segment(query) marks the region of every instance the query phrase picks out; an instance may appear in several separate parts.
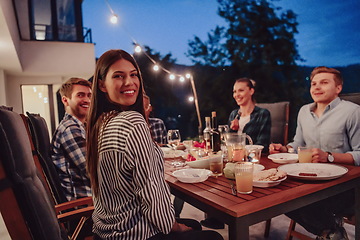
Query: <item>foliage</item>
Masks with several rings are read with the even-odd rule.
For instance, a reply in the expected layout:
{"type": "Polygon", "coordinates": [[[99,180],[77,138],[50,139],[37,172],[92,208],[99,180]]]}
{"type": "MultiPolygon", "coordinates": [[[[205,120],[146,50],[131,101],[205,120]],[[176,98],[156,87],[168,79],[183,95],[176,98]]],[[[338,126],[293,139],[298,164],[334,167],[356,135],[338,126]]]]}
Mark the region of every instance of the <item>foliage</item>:
{"type": "Polygon", "coordinates": [[[187,56],[198,66],[209,66],[220,69],[217,74],[210,76],[206,75],[199,79],[199,85],[206,86],[198,88],[200,99],[209,99],[205,102],[201,100],[201,109],[207,112],[209,107],[220,112],[220,121],[225,123],[231,110],[236,107],[231,93],[234,80],[240,77],[250,77],[257,82],[255,99],[259,102],[272,102],[288,100],[295,106],[303,104],[302,97],[305,91],[304,81],[297,68],[296,61],[302,60],[298,53],[295,38],[298,24],[296,18],[296,14],[290,10],[281,12],[281,8],[273,6],[272,2],[264,0],[219,0],[218,15],[225,19],[227,26],[223,27],[218,26],[208,34],[208,38],[205,42],[196,36],[190,41],[187,56]]]}

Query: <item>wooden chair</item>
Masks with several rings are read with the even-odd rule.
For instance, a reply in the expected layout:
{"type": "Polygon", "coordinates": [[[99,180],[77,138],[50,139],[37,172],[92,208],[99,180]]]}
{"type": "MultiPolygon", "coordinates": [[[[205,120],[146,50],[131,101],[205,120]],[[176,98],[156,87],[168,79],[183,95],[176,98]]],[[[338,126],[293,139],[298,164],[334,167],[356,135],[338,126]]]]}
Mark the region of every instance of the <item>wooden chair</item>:
{"type": "Polygon", "coordinates": [[[62,189],[61,183],[57,172],[51,158],[50,153],[50,135],[47,127],[46,120],[38,114],[31,113],[27,112],[27,118],[26,125],[31,133],[29,135],[34,146],[35,155],[39,160],[47,182],[51,191],[53,199],[56,204],[67,202],[67,199],[62,189]]]}
{"type": "Polygon", "coordinates": [[[81,208],[66,212],[66,210],[75,208],[88,204],[82,199],[65,203],[55,206],[48,194],[41,176],[36,167],[33,158],[29,137],[22,119],[20,115],[14,112],[0,108],[0,190],[0,210],[6,226],[12,239],[32,239],[36,240],[55,239],[76,239],[77,231],[70,238],[59,223],[77,219],[82,219],[90,217],[93,211],[93,206],[81,208]]]}
{"type": "MultiPolygon", "coordinates": [[[[29,129],[31,133],[30,136],[31,137],[30,142],[32,142],[35,148],[34,150],[35,152],[34,157],[38,158],[45,176],[47,182],[51,191],[50,192],[55,203],[61,206],[60,204],[63,203],[69,204],[75,201],[68,202],[68,201],[63,191],[59,177],[51,158],[50,153],[50,135],[47,127],[46,120],[38,114],[32,113],[27,112],[27,123],[26,125],[29,129]]],[[[71,221],[66,224],[66,229],[70,232],[76,232],[76,229],[81,230],[85,225],[85,230],[81,232],[80,236],[81,235],[87,236],[89,234],[85,232],[92,228],[92,224],[91,219],[82,218],[81,221],[71,221]]],[[[85,201],[87,206],[93,205],[92,199],[91,197],[87,197],[80,200],[84,203],[85,201]]],[[[58,214],[62,211],[57,206],[56,208],[58,214]]]]}

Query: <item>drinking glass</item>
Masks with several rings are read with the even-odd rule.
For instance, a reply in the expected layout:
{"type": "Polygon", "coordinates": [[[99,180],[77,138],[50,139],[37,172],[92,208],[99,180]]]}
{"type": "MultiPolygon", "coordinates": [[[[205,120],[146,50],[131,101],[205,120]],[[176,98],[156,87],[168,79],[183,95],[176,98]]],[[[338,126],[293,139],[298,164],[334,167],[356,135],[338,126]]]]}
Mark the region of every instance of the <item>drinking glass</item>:
{"type": "Polygon", "coordinates": [[[253,170],[254,168],[253,163],[249,162],[239,162],[235,164],[235,176],[237,191],[239,193],[246,194],[250,194],[253,190],[253,170]]]}
{"type": "Polygon", "coordinates": [[[312,147],[298,147],[298,157],[299,163],[311,163],[312,161],[312,147]]]}
{"type": "Polygon", "coordinates": [[[170,146],[173,151],[173,153],[174,157],[172,162],[170,163],[175,167],[179,167],[184,166],[185,162],[181,160],[181,157],[177,157],[175,153],[176,153],[176,149],[179,144],[180,144],[181,140],[181,138],[179,130],[175,129],[176,130],[168,130],[167,134],[168,146],[170,146]]]}

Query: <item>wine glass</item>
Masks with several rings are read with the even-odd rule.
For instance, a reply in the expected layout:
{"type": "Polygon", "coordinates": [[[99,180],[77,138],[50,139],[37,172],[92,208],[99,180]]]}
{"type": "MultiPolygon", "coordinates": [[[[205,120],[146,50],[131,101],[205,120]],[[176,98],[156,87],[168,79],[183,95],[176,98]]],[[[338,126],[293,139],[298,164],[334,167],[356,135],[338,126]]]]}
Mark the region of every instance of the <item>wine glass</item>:
{"type": "Polygon", "coordinates": [[[175,167],[179,167],[184,165],[184,162],[179,159],[180,158],[176,156],[175,152],[177,147],[180,143],[181,142],[181,138],[179,130],[175,129],[176,130],[168,130],[167,135],[168,145],[173,151],[174,155],[174,159],[171,164],[175,167]]]}

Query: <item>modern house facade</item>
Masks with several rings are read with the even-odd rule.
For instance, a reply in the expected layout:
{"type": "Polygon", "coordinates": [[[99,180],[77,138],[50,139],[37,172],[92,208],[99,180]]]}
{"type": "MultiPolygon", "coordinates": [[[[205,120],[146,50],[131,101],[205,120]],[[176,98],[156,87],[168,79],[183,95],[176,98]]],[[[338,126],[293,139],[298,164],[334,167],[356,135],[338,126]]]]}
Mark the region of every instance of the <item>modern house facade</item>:
{"type": "Polygon", "coordinates": [[[49,126],[49,130],[53,131],[59,121],[58,114],[56,93],[60,85],[70,77],[81,77],[87,79],[92,76],[95,66],[95,52],[91,37],[91,32],[83,28],[82,19],[81,0],[0,0],[0,105],[12,106],[13,110],[19,113],[31,112],[40,114],[45,117],[49,126]]]}

